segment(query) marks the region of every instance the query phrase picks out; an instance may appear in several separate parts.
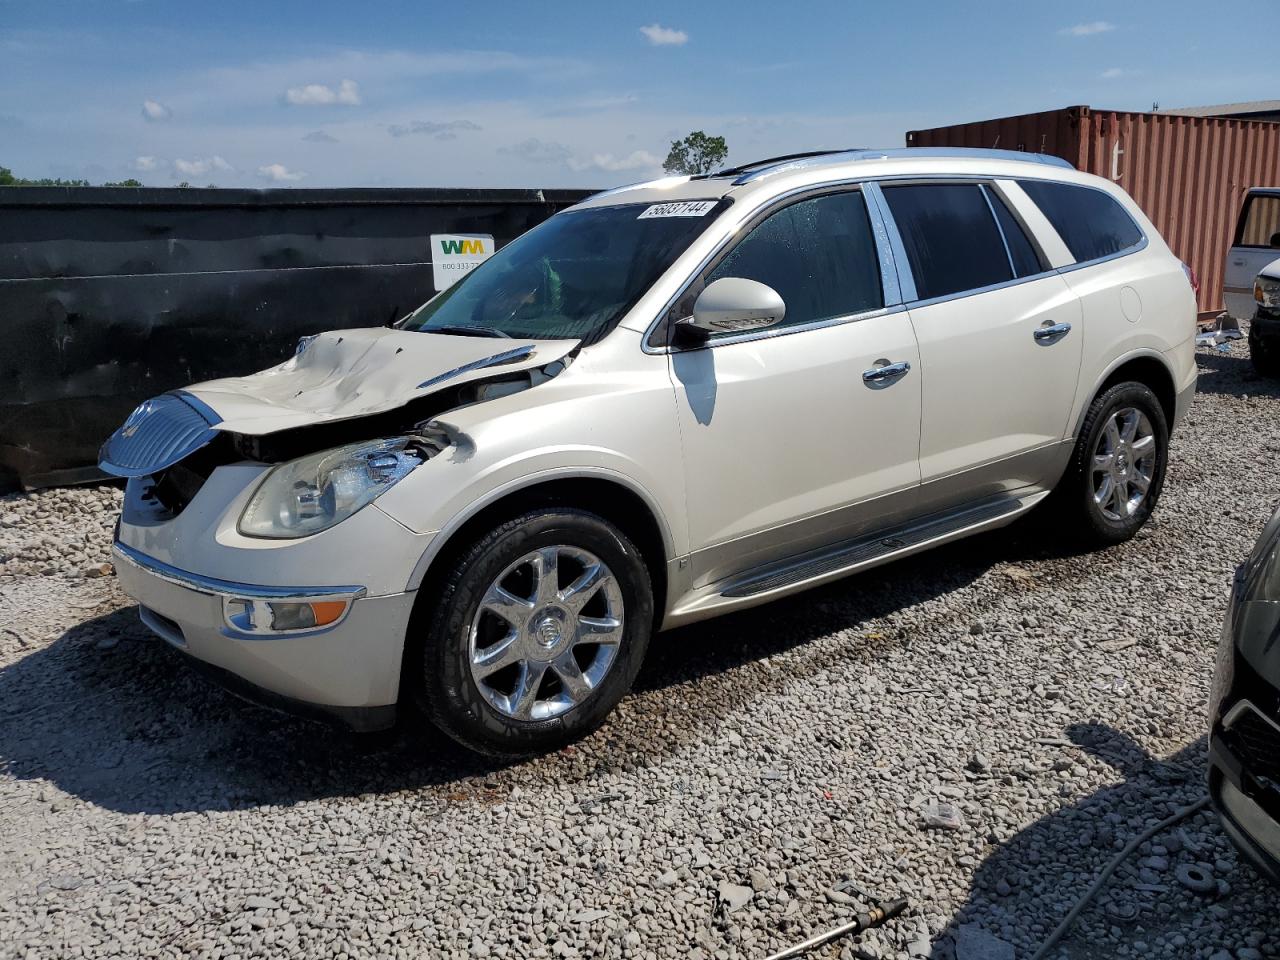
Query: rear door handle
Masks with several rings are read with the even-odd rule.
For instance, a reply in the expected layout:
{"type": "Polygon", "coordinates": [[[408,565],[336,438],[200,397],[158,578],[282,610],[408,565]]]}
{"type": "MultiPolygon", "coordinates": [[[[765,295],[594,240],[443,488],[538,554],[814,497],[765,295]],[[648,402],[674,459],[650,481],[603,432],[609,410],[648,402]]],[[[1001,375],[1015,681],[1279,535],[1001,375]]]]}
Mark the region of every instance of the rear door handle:
{"type": "Polygon", "coordinates": [[[885,360],[876,361],[876,366],[863,371],[862,377],[865,382],[872,384],[884,384],[895,381],[911,370],[910,363],[905,361],[891,363],[885,360]]]}
{"type": "Polygon", "coordinates": [[[1036,341],[1044,343],[1053,343],[1065,336],[1072,328],[1070,323],[1066,322],[1062,322],[1054,324],[1042,326],[1034,330],[1033,336],[1036,341]]]}

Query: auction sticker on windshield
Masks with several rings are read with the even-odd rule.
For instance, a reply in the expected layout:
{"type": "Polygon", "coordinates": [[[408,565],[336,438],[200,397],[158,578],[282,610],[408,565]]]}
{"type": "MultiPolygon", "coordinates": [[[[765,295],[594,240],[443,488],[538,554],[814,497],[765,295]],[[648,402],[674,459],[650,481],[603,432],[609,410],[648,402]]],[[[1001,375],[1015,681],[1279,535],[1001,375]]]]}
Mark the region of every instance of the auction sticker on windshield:
{"type": "Polygon", "coordinates": [[[717,201],[713,200],[670,202],[651,205],[640,214],[636,219],[674,217],[701,217],[715,207],[717,201]]]}
{"type": "Polygon", "coordinates": [[[432,234],[430,240],[435,290],[440,291],[451,286],[494,253],[495,245],[492,235],[466,234],[432,234]]]}

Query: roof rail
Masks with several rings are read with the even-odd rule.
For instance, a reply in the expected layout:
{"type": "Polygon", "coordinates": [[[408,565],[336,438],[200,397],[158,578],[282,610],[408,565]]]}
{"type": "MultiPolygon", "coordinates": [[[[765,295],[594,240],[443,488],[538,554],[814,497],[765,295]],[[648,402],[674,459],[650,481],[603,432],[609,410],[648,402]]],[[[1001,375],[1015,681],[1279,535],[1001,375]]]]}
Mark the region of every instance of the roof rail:
{"type": "MultiPolygon", "coordinates": [[[[933,157],[959,159],[993,159],[1035,163],[1075,169],[1069,161],[1051,154],[1038,154],[1009,150],[954,147],[912,147],[881,150],[860,149],[803,154],[745,166],[733,182],[734,186],[745,184],[764,177],[788,170],[819,166],[827,162],[891,159],[910,159],[918,157],[933,157]]],[[[727,176],[740,172],[738,168],[710,175],[727,176]]]]}
{"type": "Polygon", "coordinates": [[[690,179],[701,179],[722,178],[739,175],[762,168],[771,167],[789,161],[821,157],[841,153],[851,152],[850,148],[802,152],[761,159],[703,174],[696,175],[690,179]]]}

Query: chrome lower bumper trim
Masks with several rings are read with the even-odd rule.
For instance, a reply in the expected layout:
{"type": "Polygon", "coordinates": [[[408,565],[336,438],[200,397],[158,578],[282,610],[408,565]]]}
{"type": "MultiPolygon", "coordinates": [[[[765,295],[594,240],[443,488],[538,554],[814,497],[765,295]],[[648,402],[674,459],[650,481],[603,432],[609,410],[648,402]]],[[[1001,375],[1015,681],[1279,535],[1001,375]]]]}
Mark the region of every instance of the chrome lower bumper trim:
{"type": "Polygon", "coordinates": [[[242,583],[207,577],[182,570],[148,556],[116,540],[112,546],[113,557],[168,582],[205,594],[227,598],[302,600],[330,599],[335,600],[354,600],[365,596],[368,590],[362,586],[300,586],[274,587],[242,583]]]}

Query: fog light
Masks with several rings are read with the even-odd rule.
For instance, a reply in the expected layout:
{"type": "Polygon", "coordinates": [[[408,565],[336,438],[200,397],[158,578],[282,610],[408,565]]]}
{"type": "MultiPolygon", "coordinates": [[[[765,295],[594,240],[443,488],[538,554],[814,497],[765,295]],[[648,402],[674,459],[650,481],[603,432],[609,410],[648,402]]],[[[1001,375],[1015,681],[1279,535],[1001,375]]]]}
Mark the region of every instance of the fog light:
{"type": "Polygon", "coordinates": [[[325,626],[334,623],[344,615],[348,606],[347,601],[317,601],[315,602],[273,602],[269,604],[271,615],[271,625],[274,630],[285,631],[308,629],[325,626]]]}
{"type": "Polygon", "coordinates": [[[312,601],[294,600],[275,600],[223,597],[224,618],[228,626],[237,633],[258,635],[264,637],[319,629],[335,624],[343,618],[350,609],[352,599],[320,599],[312,601]]]}

